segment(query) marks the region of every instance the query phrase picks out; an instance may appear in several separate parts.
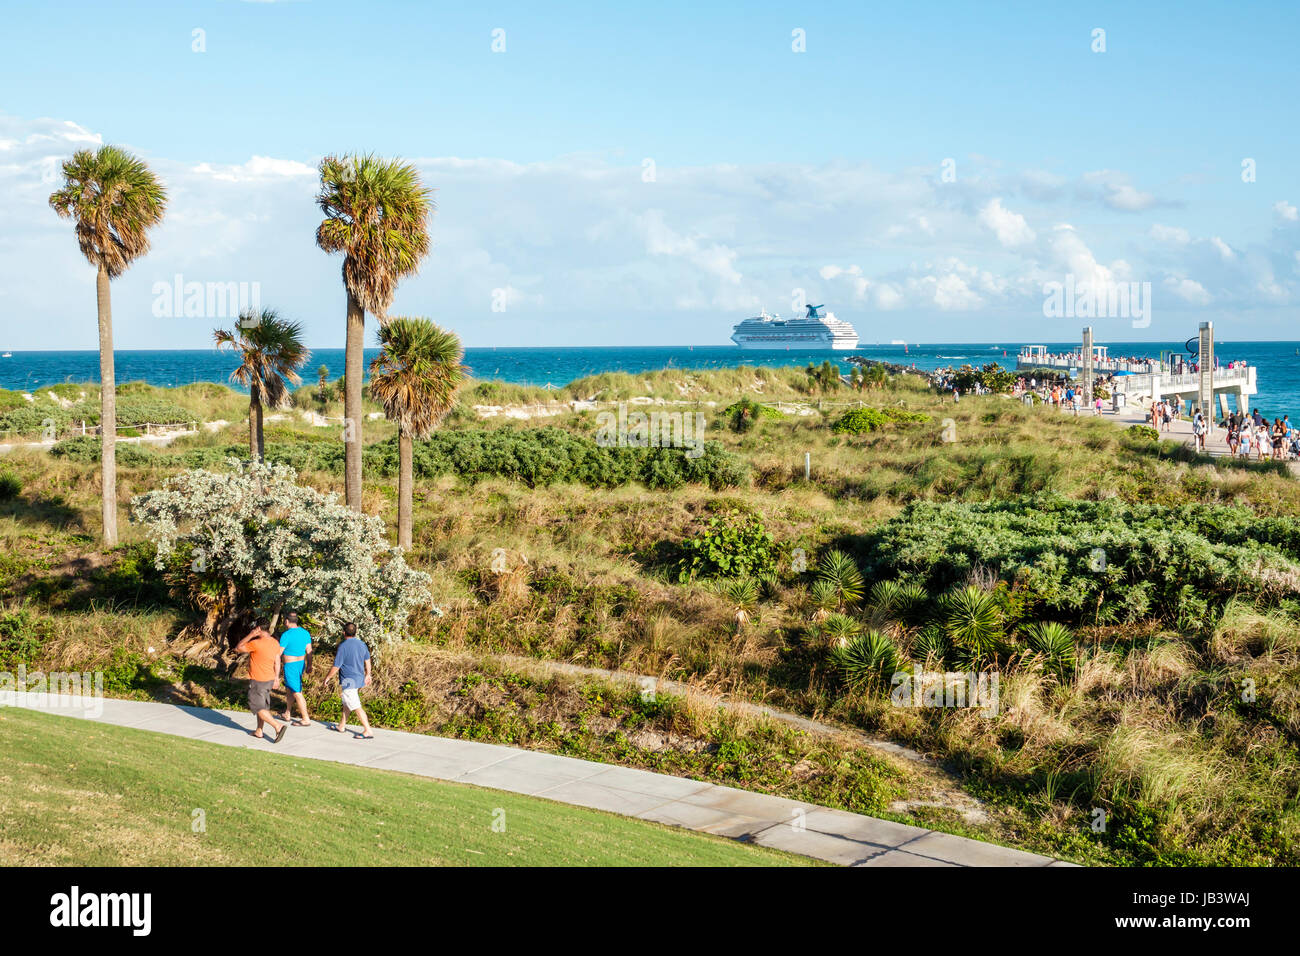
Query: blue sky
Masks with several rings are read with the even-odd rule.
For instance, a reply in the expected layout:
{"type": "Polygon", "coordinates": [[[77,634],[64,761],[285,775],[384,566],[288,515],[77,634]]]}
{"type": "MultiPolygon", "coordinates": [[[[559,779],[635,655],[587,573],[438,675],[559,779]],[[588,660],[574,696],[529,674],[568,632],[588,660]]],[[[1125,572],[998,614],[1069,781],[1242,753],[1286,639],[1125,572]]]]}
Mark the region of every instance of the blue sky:
{"type": "Polygon", "coordinates": [[[53,3],[6,11],[8,40],[0,70],[0,303],[6,348],[94,347],[93,278],[68,227],[43,206],[57,158],[81,146],[112,141],[140,153],[169,184],[173,203],[150,254],[114,285],[117,343],[122,347],[202,347],[222,316],[157,316],[159,282],[257,283],[261,302],[303,321],[314,347],[341,340],[343,302],[337,262],[312,247],[314,166],[324,152],[364,150],[414,159],[438,193],[433,252],[419,276],[404,284],[392,311],[431,315],[474,345],[724,344],[733,323],[760,308],[787,313],[803,294],[854,322],[865,340],[1071,339],[1079,322],[1044,317],[1042,284],[1072,275],[1098,284],[1151,283],[1151,325],[1137,333],[1126,318],[1098,318],[1099,334],[1117,340],[1182,338],[1208,317],[1224,338],[1293,338],[1300,295],[1300,166],[1295,105],[1300,17],[1296,4],[943,4],[593,4],[222,3],[53,3]],[[1094,52],[1094,29],[1105,29],[1105,52],[1094,52]],[[1242,182],[1244,159],[1254,160],[1255,181],[1242,182]],[[492,52],[495,29],[504,30],[505,52],[492,52]],[[806,37],[806,52],[792,50],[794,30],[806,37]]]}

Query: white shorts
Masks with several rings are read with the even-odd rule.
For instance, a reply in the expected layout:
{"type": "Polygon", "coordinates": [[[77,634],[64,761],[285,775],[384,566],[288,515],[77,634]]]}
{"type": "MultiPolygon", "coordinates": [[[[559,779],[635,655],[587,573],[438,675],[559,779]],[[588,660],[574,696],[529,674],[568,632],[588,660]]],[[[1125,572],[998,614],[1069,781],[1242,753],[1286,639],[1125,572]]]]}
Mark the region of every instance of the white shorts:
{"type": "Polygon", "coordinates": [[[341,689],[341,699],[344,708],[351,711],[361,710],[361,704],[359,694],[359,690],[355,688],[341,689]]]}

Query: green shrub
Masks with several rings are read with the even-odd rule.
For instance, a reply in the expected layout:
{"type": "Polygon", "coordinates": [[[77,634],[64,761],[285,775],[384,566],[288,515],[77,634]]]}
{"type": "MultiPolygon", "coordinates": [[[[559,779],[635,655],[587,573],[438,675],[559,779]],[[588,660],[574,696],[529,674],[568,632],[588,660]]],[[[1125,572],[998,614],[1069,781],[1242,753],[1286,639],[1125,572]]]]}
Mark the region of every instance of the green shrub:
{"type": "Polygon", "coordinates": [[[53,424],[58,431],[64,429],[71,420],[69,412],[59,406],[49,402],[36,402],[13,408],[0,416],[0,433],[7,432],[13,435],[40,435],[49,424],[53,424]]]}
{"type": "MultiPolygon", "coordinates": [[[[100,439],[96,436],[79,436],[56,443],[50,450],[51,455],[80,463],[94,463],[100,461],[101,453],[100,439]]],[[[127,467],[145,467],[175,459],[166,459],[157,453],[134,444],[117,443],[116,448],[116,460],[119,465],[127,467]]]]}
{"type": "Polygon", "coordinates": [[[874,431],[884,426],[889,421],[884,413],[878,409],[867,407],[863,407],[848,411],[832,425],[832,432],[838,434],[845,434],[858,435],[874,431]]]}
{"type": "Polygon", "coordinates": [[[747,397],[725,408],[723,413],[732,431],[739,433],[744,433],[750,430],[762,420],[781,420],[785,416],[776,408],[758,403],[747,397]]]}
{"type": "Polygon", "coordinates": [[[22,483],[18,476],[8,471],[0,473],[0,501],[9,501],[18,497],[22,490],[22,483]]]}
{"type": "Polygon", "coordinates": [[[25,407],[29,404],[26,399],[23,398],[21,393],[6,389],[0,388],[0,416],[14,409],[25,407]]]}
{"type": "Polygon", "coordinates": [[[986,503],[916,502],[864,537],[864,568],[870,577],[908,577],[935,592],[964,584],[972,569],[982,568],[1002,579],[1016,595],[1018,613],[1047,612],[1054,618],[1108,622],[1158,618],[1188,629],[1201,628],[1234,593],[1273,602],[1300,597],[1300,518],[1261,518],[1244,509],[1196,504],[1174,507],[1127,503],[1117,498],[1098,502],[1070,500],[1056,495],[1040,495],[986,503]]]}
{"type": "Polygon", "coordinates": [[[1126,429],[1126,433],[1132,438],[1143,440],[1155,441],[1159,440],[1159,433],[1155,427],[1139,424],[1133,424],[1126,429]]]}
{"type": "Polygon", "coordinates": [[[678,581],[686,581],[697,576],[758,576],[775,572],[778,553],[772,536],[758,516],[732,511],[723,516],[711,518],[704,533],[682,543],[681,548],[683,555],[676,564],[678,581]]]}
{"type": "Polygon", "coordinates": [[[16,609],[0,612],[0,669],[11,671],[16,669],[18,664],[30,665],[36,662],[43,642],[49,636],[51,625],[49,620],[35,615],[24,606],[16,609]]]}
{"type": "MultiPolygon", "coordinates": [[[[601,447],[594,439],[575,435],[555,426],[530,429],[484,428],[455,429],[435,433],[429,440],[413,442],[413,471],[420,480],[453,474],[470,482],[498,478],[520,481],[531,487],[574,482],[592,487],[614,488],[638,481],[650,488],[671,490],[692,482],[718,489],[745,484],[748,479],[748,462],[714,442],[705,442],[700,457],[690,458],[682,448],[601,447]]],[[[289,465],[299,472],[321,471],[342,473],[345,446],[330,435],[296,437],[293,441],[273,442],[269,431],[265,459],[270,463],[289,465]]],[[[247,444],[194,449],[172,457],[189,469],[219,467],[227,457],[247,458],[247,444]]],[[[396,437],[365,447],[363,457],[365,473],[388,477],[396,476],[399,462],[396,437]]]]}
{"type": "Polygon", "coordinates": [[[879,408],[861,407],[847,412],[832,425],[832,432],[839,434],[861,435],[878,429],[889,423],[919,423],[929,421],[931,417],[926,413],[913,412],[894,407],[879,408]]]}

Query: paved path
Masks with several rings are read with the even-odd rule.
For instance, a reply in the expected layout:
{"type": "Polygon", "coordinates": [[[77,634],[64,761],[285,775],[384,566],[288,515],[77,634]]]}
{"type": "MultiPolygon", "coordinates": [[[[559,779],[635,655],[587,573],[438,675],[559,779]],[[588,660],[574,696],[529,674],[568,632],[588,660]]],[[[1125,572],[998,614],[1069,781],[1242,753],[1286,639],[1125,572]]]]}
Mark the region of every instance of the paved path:
{"type": "MultiPolygon", "coordinates": [[[[1194,438],[1191,421],[1185,417],[1171,422],[1169,430],[1160,433],[1162,439],[1177,441],[1189,448],[1194,448],[1194,438]]],[[[1205,455],[1212,458],[1229,458],[1229,450],[1227,444],[1227,430],[1216,425],[1207,440],[1205,455]]],[[[1126,409],[1113,416],[1113,420],[1120,424],[1150,424],[1146,408],[1140,407],[1132,409],[1126,409]]],[[[1288,459],[1287,467],[1294,474],[1300,477],[1300,462],[1288,459]]],[[[1252,455],[1248,460],[1255,463],[1257,458],[1252,455]]],[[[1245,462],[1245,457],[1236,459],[1245,462]]]]}
{"type": "Polygon", "coordinates": [[[321,723],[292,728],[280,745],[250,737],[254,719],[247,713],[148,702],[100,700],[0,692],[0,706],[10,703],[52,714],[84,718],[225,745],[259,749],[285,755],[373,767],[523,794],[732,838],[843,865],[866,866],[1069,866],[1050,858],[904,824],[677,777],[480,742],[377,729],[371,742],[340,735],[321,723]]]}

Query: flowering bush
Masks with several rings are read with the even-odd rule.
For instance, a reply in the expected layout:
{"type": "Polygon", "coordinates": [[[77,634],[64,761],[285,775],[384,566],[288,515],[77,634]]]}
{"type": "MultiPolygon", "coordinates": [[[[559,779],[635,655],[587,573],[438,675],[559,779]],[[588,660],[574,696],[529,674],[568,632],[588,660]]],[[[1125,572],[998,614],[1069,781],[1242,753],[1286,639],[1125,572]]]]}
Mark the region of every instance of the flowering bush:
{"type": "Polygon", "coordinates": [[[361,514],[341,504],[336,496],[296,484],[296,471],[286,466],[230,460],[229,473],[193,469],[167,480],[162,488],[135,497],[131,503],[132,520],[142,525],[157,548],[157,566],[167,571],[170,581],[208,615],[208,633],[243,610],[296,609],[326,635],[339,633],[346,622],[356,622],[359,634],[371,642],[399,640],[410,612],[420,605],[430,605],[429,576],[407,566],[400,549],[390,546],[382,519],[361,514]]]}

